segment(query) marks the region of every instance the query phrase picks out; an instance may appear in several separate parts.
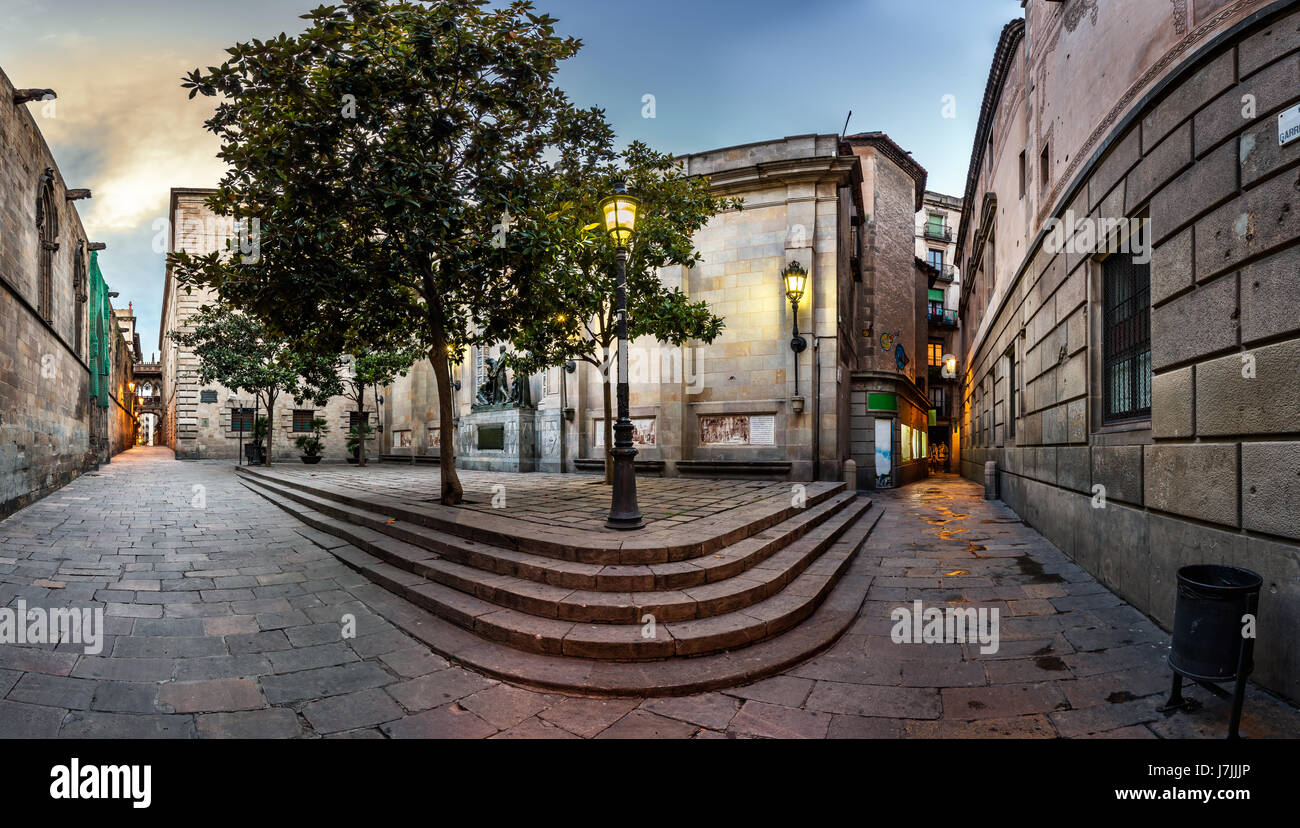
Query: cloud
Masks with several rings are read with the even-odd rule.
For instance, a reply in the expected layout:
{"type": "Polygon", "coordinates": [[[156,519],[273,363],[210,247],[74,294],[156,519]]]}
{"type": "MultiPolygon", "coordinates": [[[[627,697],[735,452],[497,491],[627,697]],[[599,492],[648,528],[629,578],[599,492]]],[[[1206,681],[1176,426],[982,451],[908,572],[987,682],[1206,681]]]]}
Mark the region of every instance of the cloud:
{"type": "Polygon", "coordinates": [[[78,206],[83,222],[91,234],[137,229],[166,214],[169,188],[176,186],[212,186],[225,169],[216,156],[218,140],[203,129],[203,122],[213,111],[210,99],[189,100],[179,85],[180,76],[195,65],[195,57],[184,58],[179,51],[126,47],[105,67],[101,51],[74,47],[86,37],[74,31],[58,35],[58,60],[51,60],[49,51],[18,56],[16,63],[24,66],[24,74],[57,91],[58,98],[48,112],[34,110],[40,127],[71,187],[91,187],[94,199],[78,206]],[[69,170],[62,158],[80,159],[69,170]]]}

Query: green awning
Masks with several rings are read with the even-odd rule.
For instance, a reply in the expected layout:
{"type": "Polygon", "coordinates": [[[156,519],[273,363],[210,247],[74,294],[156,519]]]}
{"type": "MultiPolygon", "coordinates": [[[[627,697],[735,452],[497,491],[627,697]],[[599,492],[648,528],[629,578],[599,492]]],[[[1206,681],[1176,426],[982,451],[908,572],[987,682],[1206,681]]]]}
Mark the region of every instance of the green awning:
{"type": "Polygon", "coordinates": [[[928,293],[930,302],[938,302],[942,303],[944,300],[944,291],[941,289],[929,289],[928,293]]]}

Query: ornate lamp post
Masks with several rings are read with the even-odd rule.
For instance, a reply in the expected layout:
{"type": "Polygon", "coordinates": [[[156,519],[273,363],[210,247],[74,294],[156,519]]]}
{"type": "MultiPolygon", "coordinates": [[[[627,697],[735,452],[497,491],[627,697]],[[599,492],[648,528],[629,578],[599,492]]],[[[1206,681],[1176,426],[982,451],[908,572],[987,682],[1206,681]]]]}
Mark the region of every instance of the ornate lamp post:
{"type": "Polygon", "coordinates": [[[786,296],[790,301],[792,309],[792,338],[790,342],[790,347],[795,354],[794,371],[794,395],[798,397],[798,355],[807,348],[807,340],[799,334],[797,320],[798,306],[805,293],[808,275],[806,270],[796,261],[792,261],[783,272],[783,276],[786,296]]]}
{"type": "Polygon", "coordinates": [[[644,525],[637,502],[634,459],[637,453],[633,439],[634,428],[629,417],[628,346],[626,280],[627,245],[633,233],[640,201],[627,194],[624,182],[617,182],[612,195],[603,200],[600,205],[607,231],[617,246],[618,377],[617,392],[617,420],[613,427],[614,445],[611,450],[613,458],[613,486],[611,508],[605,527],[620,530],[642,529],[644,525]]]}

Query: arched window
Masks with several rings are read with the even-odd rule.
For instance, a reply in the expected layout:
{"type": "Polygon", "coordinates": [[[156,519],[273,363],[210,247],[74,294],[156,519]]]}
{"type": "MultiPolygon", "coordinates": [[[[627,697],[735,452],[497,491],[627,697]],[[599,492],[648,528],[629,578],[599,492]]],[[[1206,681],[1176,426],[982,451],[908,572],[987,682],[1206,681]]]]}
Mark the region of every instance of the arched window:
{"type": "Polygon", "coordinates": [[[54,170],[48,167],[41,176],[39,183],[36,210],[36,219],[39,240],[38,297],[39,314],[48,322],[53,322],[53,254],[60,248],[57,242],[58,228],[58,218],[54,194],[54,170]]]}
{"type": "Polygon", "coordinates": [[[86,246],[84,241],[79,241],[75,249],[74,258],[74,293],[77,311],[74,318],[75,338],[75,349],[79,358],[83,355],[84,340],[83,323],[87,320],[84,308],[87,296],[88,275],[85,252],[86,246]]]}

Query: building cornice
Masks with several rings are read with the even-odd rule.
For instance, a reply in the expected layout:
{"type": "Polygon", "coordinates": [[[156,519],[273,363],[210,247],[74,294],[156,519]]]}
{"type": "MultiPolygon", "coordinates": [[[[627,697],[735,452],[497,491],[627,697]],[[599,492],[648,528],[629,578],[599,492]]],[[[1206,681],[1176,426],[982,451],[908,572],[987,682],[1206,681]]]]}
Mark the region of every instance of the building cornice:
{"type": "Polygon", "coordinates": [[[916,184],[915,193],[915,210],[920,211],[923,206],[926,193],[927,172],[910,154],[895,142],[884,132],[875,131],[846,136],[842,141],[848,145],[867,145],[875,147],[881,154],[888,158],[914,179],[916,184]]]}
{"type": "MultiPolygon", "coordinates": [[[[994,55],[982,103],[969,165],[966,185],[962,201],[964,205],[972,204],[990,133],[1002,92],[1012,67],[1015,54],[1025,35],[1025,19],[1017,18],[1007,23],[1002,30],[994,55]]],[[[959,228],[957,238],[957,251],[961,252],[969,223],[965,216],[959,228]]]]}

